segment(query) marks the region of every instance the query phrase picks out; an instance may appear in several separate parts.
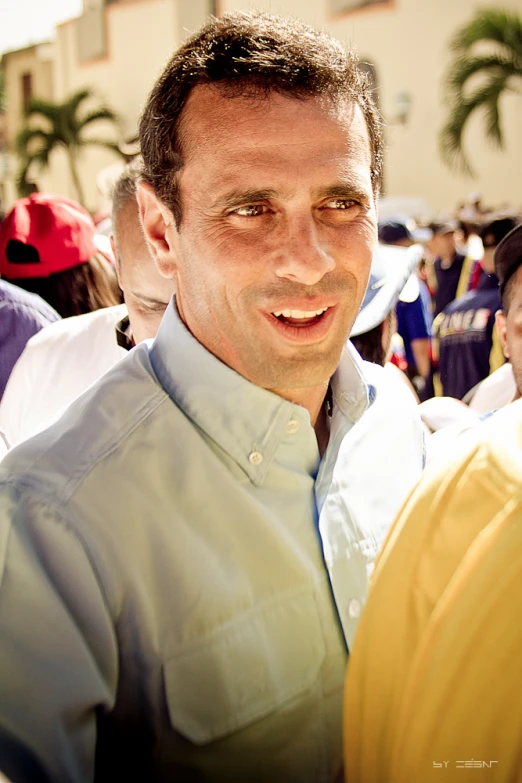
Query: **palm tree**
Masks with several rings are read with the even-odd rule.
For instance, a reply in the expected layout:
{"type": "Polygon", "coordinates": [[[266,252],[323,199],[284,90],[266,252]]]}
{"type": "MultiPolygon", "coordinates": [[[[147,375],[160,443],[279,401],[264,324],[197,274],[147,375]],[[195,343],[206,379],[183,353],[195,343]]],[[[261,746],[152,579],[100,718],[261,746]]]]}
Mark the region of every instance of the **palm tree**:
{"type": "Polygon", "coordinates": [[[109,108],[103,105],[90,110],[80,111],[83,103],[94,96],[90,89],[85,88],[74,93],[62,103],[54,103],[38,98],[32,98],[28,103],[24,112],[26,124],[16,137],[16,149],[22,161],[18,176],[18,188],[20,195],[26,195],[29,185],[27,178],[30,167],[35,163],[41,168],[48,167],[51,153],[58,148],[63,148],[66,153],[71,177],[80,203],[84,205],[84,194],[77,167],[78,157],[82,149],[88,145],[94,145],[104,147],[122,155],[116,142],[84,135],[84,130],[102,119],[118,125],[119,120],[116,114],[109,108]],[[30,122],[34,117],[44,121],[36,126],[30,122]]]}
{"type": "Polygon", "coordinates": [[[442,158],[447,165],[469,175],[474,174],[463,150],[463,133],[469,119],[478,109],[485,112],[485,136],[499,148],[504,147],[499,104],[501,95],[511,92],[519,92],[518,86],[522,84],[522,18],[516,12],[494,8],[485,8],[478,11],[473,19],[458,31],[450,45],[455,56],[446,75],[447,96],[449,107],[449,117],[440,134],[440,149],[442,158]]]}

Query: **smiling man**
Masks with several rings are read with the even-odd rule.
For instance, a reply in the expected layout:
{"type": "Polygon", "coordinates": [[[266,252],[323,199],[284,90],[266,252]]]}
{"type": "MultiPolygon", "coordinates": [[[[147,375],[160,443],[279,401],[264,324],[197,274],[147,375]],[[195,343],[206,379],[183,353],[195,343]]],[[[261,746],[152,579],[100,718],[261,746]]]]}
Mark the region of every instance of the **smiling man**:
{"type": "MultiPolygon", "coordinates": [[[[380,127],[369,89],[354,59],[335,41],[295,21],[240,13],[213,20],[176,52],[151,93],[140,125],[145,170],[137,191],[143,230],[159,271],[177,288],[153,344],[141,344],[74,405],[57,424],[3,459],[0,503],[3,571],[0,592],[0,668],[5,673],[0,712],[7,735],[23,746],[27,763],[38,763],[53,781],[169,781],[221,783],[331,783],[341,772],[341,720],[344,672],[376,553],[399,507],[423,467],[422,429],[412,396],[401,382],[361,360],[347,340],[365,291],[376,237],[376,207],[382,158],[380,127]]],[[[23,763],[4,752],[11,780],[23,780],[23,763]]]]}

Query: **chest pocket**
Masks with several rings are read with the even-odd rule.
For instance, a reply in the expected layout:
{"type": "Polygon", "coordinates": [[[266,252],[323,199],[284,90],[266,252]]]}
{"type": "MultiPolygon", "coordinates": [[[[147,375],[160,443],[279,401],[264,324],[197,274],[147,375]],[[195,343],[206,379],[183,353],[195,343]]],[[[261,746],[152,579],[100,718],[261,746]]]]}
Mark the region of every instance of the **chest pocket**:
{"type": "Polygon", "coordinates": [[[169,715],[173,728],[197,745],[203,745],[237,731],[266,716],[310,689],[316,681],[326,651],[316,605],[312,592],[308,589],[282,598],[273,599],[241,615],[202,639],[168,656],[164,671],[169,715]]]}

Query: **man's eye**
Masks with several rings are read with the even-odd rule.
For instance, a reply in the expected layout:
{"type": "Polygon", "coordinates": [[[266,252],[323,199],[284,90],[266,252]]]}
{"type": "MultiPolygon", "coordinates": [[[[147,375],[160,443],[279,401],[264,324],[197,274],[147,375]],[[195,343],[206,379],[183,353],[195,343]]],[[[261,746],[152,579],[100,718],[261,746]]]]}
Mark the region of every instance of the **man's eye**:
{"type": "Polygon", "coordinates": [[[352,199],[330,199],[322,205],[322,209],[343,210],[347,210],[352,208],[359,203],[352,199]]]}
{"type": "Polygon", "coordinates": [[[265,213],[267,211],[267,207],[262,204],[253,204],[235,208],[231,214],[236,215],[243,217],[255,217],[265,213]]]}

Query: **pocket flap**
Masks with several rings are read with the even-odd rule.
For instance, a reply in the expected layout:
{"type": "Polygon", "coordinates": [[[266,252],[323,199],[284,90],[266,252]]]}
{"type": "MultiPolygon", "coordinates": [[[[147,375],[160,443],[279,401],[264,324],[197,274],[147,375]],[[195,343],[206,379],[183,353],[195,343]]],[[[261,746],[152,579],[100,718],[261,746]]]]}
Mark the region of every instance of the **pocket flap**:
{"type": "Polygon", "coordinates": [[[171,723],[176,730],[196,744],[204,744],[223,737],[267,715],[313,686],[325,655],[323,637],[313,593],[308,589],[288,597],[277,597],[236,618],[201,640],[168,657],[165,666],[166,691],[171,723]]]}

